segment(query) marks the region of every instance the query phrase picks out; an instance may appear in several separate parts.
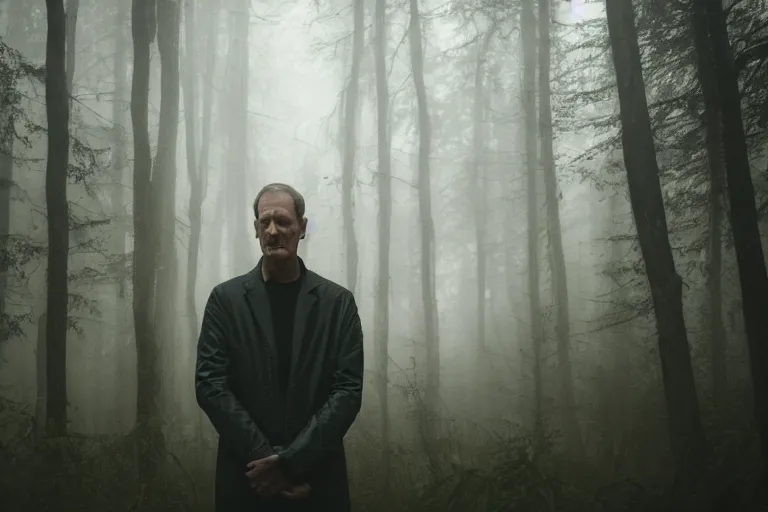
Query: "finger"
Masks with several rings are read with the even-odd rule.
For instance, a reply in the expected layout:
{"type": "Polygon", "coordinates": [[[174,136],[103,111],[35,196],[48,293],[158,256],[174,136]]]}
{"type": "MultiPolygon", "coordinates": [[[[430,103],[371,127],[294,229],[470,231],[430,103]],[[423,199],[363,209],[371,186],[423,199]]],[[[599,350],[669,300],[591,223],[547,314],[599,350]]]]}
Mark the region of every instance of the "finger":
{"type": "Polygon", "coordinates": [[[303,499],[307,497],[311,491],[311,487],[307,484],[299,484],[301,485],[296,485],[286,490],[281,493],[286,499],[303,499]]]}
{"type": "Polygon", "coordinates": [[[263,471],[271,467],[276,463],[278,459],[278,455],[272,455],[265,458],[249,462],[246,466],[249,469],[259,471],[263,471]]]}

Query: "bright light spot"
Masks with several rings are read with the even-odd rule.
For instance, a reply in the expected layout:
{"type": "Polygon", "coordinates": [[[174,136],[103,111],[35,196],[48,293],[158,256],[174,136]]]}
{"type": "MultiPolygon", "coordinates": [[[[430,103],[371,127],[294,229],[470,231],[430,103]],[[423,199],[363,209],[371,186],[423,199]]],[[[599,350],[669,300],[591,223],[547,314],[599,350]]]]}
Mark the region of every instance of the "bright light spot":
{"type": "Polygon", "coordinates": [[[570,3],[571,15],[574,21],[578,22],[583,20],[585,16],[585,12],[583,4],[584,0],[571,0],[570,3]]]}

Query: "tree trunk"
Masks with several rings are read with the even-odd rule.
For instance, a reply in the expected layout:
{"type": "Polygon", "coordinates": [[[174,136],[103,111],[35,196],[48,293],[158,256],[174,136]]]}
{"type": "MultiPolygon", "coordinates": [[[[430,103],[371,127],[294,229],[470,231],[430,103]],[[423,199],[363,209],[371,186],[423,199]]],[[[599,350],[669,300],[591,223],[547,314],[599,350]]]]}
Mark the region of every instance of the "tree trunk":
{"type": "MultiPolygon", "coordinates": [[[[749,351],[755,409],[764,467],[768,468],[768,383],[768,317],[765,313],[768,309],[768,278],[758,225],[755,197],[741,112],[741,106],[737,72],[728,36],[725,13],[720,0],[708,0],[694,3],[697,10],[705,6],[711,45],[712,58],[716,72],[723,126],[723,143],[731,222],[742,294],[745,329],[749,351]]],[[[768,479],[768,469],[763,473],[768,479]]]]}
{"type": "Polygon", "coordinates": [[[161,368],[154,324],[155,246],[153,234],[155,227],[155,212],[151,195],[152,159],[148,126],[148,108],[150,73],[150,46],[154,39],[156,31],[156,0],[134,0],[132,10],[132,35],[134,55],[131,100],[131,111],[134,151],[133,188],[134,244],[133,269],[133,308],[136,351],[137,390],[136,405],[136,432],[139,478],[143,485],[149,483],[154,477],[158,462],[158,454],[162,452],[164,444],[160,422],[160,396],[161,368]]]}
{"type": "Polygon", "coordinates": [[[364,25],[364,4],[362,0],[353,0],[354,28],[352,50],[352,59],[349,83],[346,91],[344,149],[344,156],[342,174],[342,209],[346,254],[347,288],[354,293],[356,287],[358,262],[358,251],[354,223],[354,188],[356,180],[355,159],[357,146],[356,142],[357,114],[359,105],[360,69],[363,51],[365,26],[364,25]]]}
{"type": "MultiPolygon", "coordinates": [[[[177,178],[176,159],[178,132],[180,88],[179,57],[179,44],[181,4],[178,0],[157,0],[157,41],[161,64],[161,96],[158,129],[157,149],[151,183],[151,197],[154,202],[153,210],[156,214],[154,225],[156,235],[154,249],[156,259],[155,276],[156,281],[154,311],[155,341],[160,356],[166,347],[169,354],[158,361],[160,368],[176,369],[173,354],[176,350],[176,292],[178,285],[176,242],[176,182],[177,178]]],[[[160,459],[164,454],[164,446],[158,445],[159,452],[155,454],[160,459]]],[[[171,396],[177,396],[182,391],[171,389],[171,396]]]]}
{"type": "Polygon", "coordinates": [[[584,457],[584,448],[575,411],[573,381],[570,354],[570,321],[567,276],[562,237],[559,206],[557,180],[553,150],[553,139],[550,76],[551,57],[550,16],[550,0],[539,0],[539,16],[538,20],[539,34],[539,116],[540,156],[544,179],[547,214],[547,228],[552,266],[552,278],[557,312],[556,321],[556,333],[562,420],[562,425],[567,449],[578,459],[584,457]]]}
{"type": "Polygon", "coordinates": [[[38,439],[44,437],[47,423],[46,419],[47,405],[46,392],[47,394],[47,374],[46,370],[47,360],[47,343],[46,336],[47,316],[44,312],[38,319],[37,327],[38,325],[36,352],[36,396],[35,409],[36,435],[38,439]]]}
{"type": "Polygon", "coordinates": [[[65,61],[66,23],[63,0],[46,0],[48,29],[46,48],[46,109],[48,124],[48,147],[45,182],[48,226],[48,255],[46,321],[47,363],[47,411],[48,433],[53,436],[64,436],[67,431],[67,368],[66,359],[68,320],[68,296],[69,210],[67,198],[67,179],[69,159],[69,107],[65,61]]]}
{"type": "Polygon", "coordinates": [[[378,280],[374,306],[376,367],[378,372],[377,389],[380,404],[381,426],[384,472],[384,489],[389,491],[390,458],[388,388],[389,292],[392,201],[391,195],[391,163],[389,129],[389,97],[386,62],[387,43],[386,0],[376,0],[374,20],[374,44],[377,100],[378,156],[378,200],[379,204],[378,235],[378,280]]]}
{"type": "Polygon", "coordinates": [[[706,285],[708,293],[708,311],[709,333],[711,343],[712,381],[713,404],[718,417],[722,417],[727,398],[726,335],[722,312],[722,229],[724,176],[722,142],[722,120],[719,101],[717,78],[710,45],[705,5],[698,3],[692,6],[692,28],[696,53],[697,70],[705,105],[704,121],[705,129],[705,140],[710,178],[709,205],[709,242],[706,285]]]}
{"type": "MultiPolygon", "coordinates": [[[[432,200],[430,179],[431,127],[426,88],[424,78],[424,60],[423,56],[421,23],[418,0],[410,0],[409,38],[411,58],[412,74],[417,95],[419,144],[418,163],[418,181],[421,263],[421,290],[424,313],[425,336],[427,355],[425,401],[426,409],[425,413],[428,417],[427,428],[428,439],[435,440],[438,436],[436,416],[438,410],[440,381],[440,350],[437,300],[435,291],[435,229],[432,211],[432,200]]],[[[436,470],[435,457],[431,456],[432,471],[436,470]]]]}
{"type": "Polygon", "coordinates": [[[538,171],[536,93],[536,44],[534,4],[533,0],[523,0],[521,15],[521,34],[523,58],[523,91],[522,98],[525,121],[525,135],[527,182],[527,250],[529,315],[534,357],[533,365],[534,387],[534,450],[537,455],[544,448],[542,358],[543,329],[540,309],[541,305],[539,275],[539,236],[537,176],[538,171]]]}
{"type": "Polygon", "coordinates": [[[195,336],[197,332],[198,320],[195,296],[202,225],[203,182],[202,175],[203,170],[197,160],[197,103],[196,82],[198,78],[195,62],[198,54],[196,40],[197,36],[195,22],[195,0],[186,0],[184,18],[185,22],[184,29],[185,38],[184,51],[184,109],[187,170],[190,187],[190,196],[188,208],[188,215],[190,223],[190,236],[187,255],[187,262],[186,303],[188,319],[189,337],[195,336]]]}
{"type": "Polygon", "coordinates": [[[701,422],[683,313],[682,294],[682,280],[676,271],[670,244],[646,97],[633,9],[631,0],[614,0],[606,4],[610,40],[618,86],[623,149],[631,203],[640,246],[646,269],[655,312],[671,449],[679,476],[686,476],[700,467],[706,445],[701,422]]]}
{"type": "MultiPolygon", "coordinates": [[[[117,0],[115,21],[116,41],[115,39],[114,78],[115,88],[112,106],[112,148],[111,171],[112,180],[111,193],[112,212],[114,216],[113,229],[110,237],[111,245],[111,255],[117,263],[115,267],[117,271],[115,293],[115,325],[113,345],[115,368],[116,411],[121,412],[125,394],[121,386],[125,375],[125,340],[127,336],[126,328],[125,305],[127,279],[126,268],[126,235],[128,231],[128,224],[125,200],[126,136],[127,123],[125,106],[128,101],[128,38],[127,29],[129,21],[129,4],[124,0],[117,0]]],[[[123,415],[118,413],[118,417],[122,419],[123,415]]]]}
{"type": "MultiPolygon", "coordinates": [[[[13,154],[15,139],[14,132],[15,118],[11,105],[4,105],[0,110],[0,142],[0,256],[7,258],[8,240],[10,234],[11,192],[13,181],[13,154]]],[[[0,344],[9,338],[9,327],[6,323],[8,319],[6,312],[6,304],[8,289],[8,265],[3,265],[0,269],[0,344]]],[[[10,23],[12,13],[11,4],[12,0],[5,0],[1,4],[3,13],[4,32],[0,36],[6,44],[10,44],[14,25],[10,23]]],[[[14,92],[15,84],[4,84],[0,92],[0,97],[5,98],[14,92]]],[[[26,32],[22,29],[17,32],[26,32]]]]}
{"type": "Polygon", "coordinates": [[[250,210],[248,204],[247,189],[248,176],[254,173],[249,164],[248,144],[249,66],[249,34],[250,0],[232,0],[234,7],[231,11],[231,36],[228,56],[231,76],[230,81],[231,90],[229,100],[229,136],[230,144],[228,152],[229,157],[225,180],[229,207],[229,217],[226,221],[229,228],[230,261],[232,266],[232,275],[238,275],[248,271],[256,264],[252,259],[247,217],[250,210]]]}
{"type": "Polygon", "coordinates": [[[473,114],[473,142],[471,186],[475,225],[476,271],[476,343],[479,357],[486,348],[486,310],[487,266],[488,262],[486,222],[487,214],[485,205],[487,201],[483,157],[485,146],[485,132],[483,122],[484,100],[484,77],[486,56],[491,39],[495,31],[495,27],[490,27],[482,39],[478,41],[478,45],[474,87],[473,114]]]}

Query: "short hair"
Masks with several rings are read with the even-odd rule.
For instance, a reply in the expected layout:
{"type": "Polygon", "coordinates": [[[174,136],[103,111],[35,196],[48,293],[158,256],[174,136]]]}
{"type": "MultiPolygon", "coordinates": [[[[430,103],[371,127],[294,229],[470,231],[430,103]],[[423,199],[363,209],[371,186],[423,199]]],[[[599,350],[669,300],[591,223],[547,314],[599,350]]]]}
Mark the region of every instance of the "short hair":
{"type": "Polygon", "coordinates": [[[258,219],[258,205],[260,200],[265,193],[280,192],[286,193],[292,198],[294,205],[294,209],[298,219],[300,220],[304,217],[305,211],[305,201],[302,195],[292,186],[282,183],[270,183],[261,189],[254,200],[253,207],[255,218],[258,219]]]}

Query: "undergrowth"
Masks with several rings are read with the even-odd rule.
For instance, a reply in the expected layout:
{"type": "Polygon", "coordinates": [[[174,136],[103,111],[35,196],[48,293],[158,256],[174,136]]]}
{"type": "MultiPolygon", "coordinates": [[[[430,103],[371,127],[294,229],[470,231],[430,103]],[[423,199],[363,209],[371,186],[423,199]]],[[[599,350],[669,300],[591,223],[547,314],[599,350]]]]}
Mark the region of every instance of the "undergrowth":
{"type": "MultiPolygon", "coordinates": [[[[529,435],[520,434],[501,439],[460,463],[447,457],[438,472],[427,471],[422,448],[394,447],[389,472],[389,489],[385,488],[387,469],[381,466],[381,446],[360,428],[347,439],[351,489],[356,510],[373,512],[397,510],[401,512],[678,512],[689,511],[736,512],[768,511],[751,437],[731,432],[717,439],[711,466],[698,482],[684,486],[653,485],[628,478],[609,479],[592,463],[567,459],[550,446],[534,458],[529,435]]],[[[0,403],[0,510],[11,512],[76,510],[85,512],[122,511],[204,512],[212,510],[213,459],[210,453],[202,454],[193,440],[172,439],[172,447],[151,490],[139,485],[136,473],[135,440],[130,436],[73,436],[54,440],[38,438],[33,420],[9,402],[0,403]]]]}

